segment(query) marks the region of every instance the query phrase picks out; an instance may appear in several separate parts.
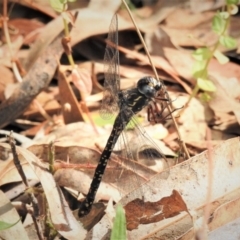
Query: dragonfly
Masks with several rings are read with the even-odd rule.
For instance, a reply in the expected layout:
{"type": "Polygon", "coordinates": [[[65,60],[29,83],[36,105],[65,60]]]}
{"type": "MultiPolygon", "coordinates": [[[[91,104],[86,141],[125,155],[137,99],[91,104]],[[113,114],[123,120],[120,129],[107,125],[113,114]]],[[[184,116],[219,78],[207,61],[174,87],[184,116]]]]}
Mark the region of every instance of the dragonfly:
{"type": "MultiPolygon", "coordinates": [[[[163,98],[159,98],[159,93],[163,88],[163,84],[151,76],[144,77],[137,81],[137,87],[119,91],[120,89],[119,60],[118,41],[118,19],[116,13],[112,18],[107,39],[107,44],[104,57],[104,72],[105,76],[104,89],[104,96],[102,102],[102,108],[100,112],[101,116],[105,119],[111,118],[114,114],[118,113],[113,126],[113,128],[105,147],[101,155],[93,177],[89,191],[86,196],[79,209],[78,214],[79,217],[83,217],[89,213],[92,207],[97,192],[114,147],[118,140],[121,134],[123,134],[127,125],[134,117],[138,113],[143,109],[149,105],[150,112],[153,112],[153,109],[156,105],[155,100],[159,99],[166,103],[168,101],[163,98]],[[149,104],[154,101],[154,105],[149,104]]],[[[152,118],[161,117],[161,111],[159,112],[152,118]]],[[[160,153],[164,158],[164,155],[160,153]]]]}

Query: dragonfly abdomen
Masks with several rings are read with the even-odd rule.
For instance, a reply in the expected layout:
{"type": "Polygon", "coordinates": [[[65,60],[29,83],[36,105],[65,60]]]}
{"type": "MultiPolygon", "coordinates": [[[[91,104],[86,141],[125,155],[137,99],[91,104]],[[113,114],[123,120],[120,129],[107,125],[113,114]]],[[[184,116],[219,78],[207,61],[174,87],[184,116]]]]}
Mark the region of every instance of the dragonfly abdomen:
{"type": "Polygon", "coordinates": [[[101,155],[98,166],[96,168],[92,182],[88,193],[85,199],[82,203],[78,212],[78,216],[81,217],[87,215],[90,211],[96,195],[98,189],[100,184],[107,165],[107,163],[111,155],[113,149],[119,137],[126,125],[130,121],[132,116],[128,115],[124,115],[124,118],[121,113],[119,113],[114,123],[112,132],[108,139],[107,143],[101,155]]]}

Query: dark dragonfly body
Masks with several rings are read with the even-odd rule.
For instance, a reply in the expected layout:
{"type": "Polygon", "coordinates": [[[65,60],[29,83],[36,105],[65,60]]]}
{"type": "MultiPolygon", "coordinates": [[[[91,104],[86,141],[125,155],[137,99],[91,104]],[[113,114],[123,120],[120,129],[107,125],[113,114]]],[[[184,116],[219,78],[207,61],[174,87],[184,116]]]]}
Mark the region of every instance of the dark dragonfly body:
{"type": "Polygon", "coordinates": [[[119,92],[118,97],[118,102],[119,112],[114,123],[112,132],[108,140],[104,150],[100,158],[99,163],[97,167],[88,193],[85,200],[82,203],[78,213],[79,217],[81,217],[89,213],[90,211],[100,184],[109,159],[111,155],[113,149],[120,135],[133,116],[140,111],[145,107],[156,97],[158,92],[161,88],[161,83],[155,79],[151,77],[144,77],[138,81],[136,88],[131,89],[119,92]]]}

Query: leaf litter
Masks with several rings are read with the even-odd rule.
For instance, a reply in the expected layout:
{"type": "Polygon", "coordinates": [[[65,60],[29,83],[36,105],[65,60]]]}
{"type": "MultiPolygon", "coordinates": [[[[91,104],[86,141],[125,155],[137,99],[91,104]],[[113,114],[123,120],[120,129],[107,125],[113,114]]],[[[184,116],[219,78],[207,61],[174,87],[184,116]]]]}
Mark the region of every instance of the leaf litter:
{"type": "MultiPolygon", "coordinates": [[[[111,127],[96,127],[99,136],[90,124],[82,122],[86,117],[80,101],[79,88],[83,88],[80,81],[75,82],[76,89],[66,81],[64,87],[55,71],[63,49],[60,45],[49,45],[63,29],[62,20],[46,5],[34,3],[35,8],[41,11],[46,21],[32,22],[20,15],[14,21],[14,26],[19,32],[12,40],[12,50],[16,56],[23,56],[22,62],[27,74],[24,78],[24,82],[12,88],[13,76],[9,71],[12,59],[6,54],[7,44],[2,44],[1,49],[2,57],[1,66],[4,78],[0,90],[1,101],[0,110],[2,114],[1,127],[7,130],[13,129],[21,134],[39,137],[32,140],[32,146],[27,150],[21,147],[17,148],[22,166],[28,180],[40,181],[45,193],[54,226],[61,235],[69,239],[84,239],[86,231],[76,219],[65,200],[58,185],[67,189],[74,199],[81,199],[88,189],[98,159],[110,133],[111,127]],[[48,144],[53,141],[55,146],[56,171],[53,176],[48,173],[48,144]],[[46,118],[36,105],[30,104],[36,97],[52,120],[46,118]],[[23,30],[21,21],[29,21],[30,27],[23,30]],[[30,94],[28,86],[38,88],[34,94],[30,94]],[[56,17],[47,24],[47,16],[56,17]],[[32,47],[23,50],[23,45],[32,47]],[[44,71],[48,76],[41,75],[44,71]],[[36,31],[40,26],[42,31],[36,31]],[[60,85],[55,84],[57,79],[60,85]]],[[[128,237],[149,239],[155,237],[169,239],[178,238],[191,239],[201,224],[204,209],[209,178],[212,178],[212,197],[209,204],[211,216],[208,226],[210,238],[217,229],[239,218],[236,210],[239,206],[239,139],[233,137],[239,135],[239,64],[231,62],[221,65],[212,58],[209,71],[217,89],[209,103],[202,103],[196,98],[188,105],[185,112],[177,118],[182,137],[195,157],[171,167],[168,179],[160,178],[163,173],[156,174],[154,169],[138,163],[138,170],[149,174],[149,179],[143,187],[147,197],[144,201],[147,211],[147,217],[138,216],[134,226],[129,227],[128,237]],[[208,147],[206,132],[207,127],[211,127],[212,135],[213,149],[200,153],[208,147]],[[211,150],[213,160],[212,175],[208,176],[208,154],[211,150]]],[[[147,6],[135,11],[141,29],[146,35],[146,39],[159,75],[165,80],[175,109],[184,106],[195,82],[191,72],[193,60],[187,48],[183,50],[179,47],[201,47],[203,42],[214,41],[213,33],[209,30],[212,17],[216,10],[205,3],[197,8],[200,13],[192,13],[193,9],[182,9],[176,4],[172,4],[170,9],[163,5],[147,6]],[[189,38],[188,34],[201,37],[199,41],[189,38]],[[178,13],[181,17],[181,21],[175,21],[178,13]],[[165,38],[161,37],[161,31],[165,31],[165,38]]],[[[78,67],[87,62],[89,66],[84,77],[84,86],[87,97],[87,105],[97,118],[102,95],[92,82],[93,77],[102,84],[103,76],[101,61],[104,49],[104,41],[111,18],[120,5],[120,1],[109,2],[108,9],[99,2],[98,7],[93,1],[87,6],[80,6],[78,18],[73,29],[72,38],[73,52],[77,53],[78,67]],[[84,50],[75,45],[87,39],[84,50]]],[[[120,74],[123,80],[122,88],[133,87],[140,76],[152,74],[149,64],[141,49],[139,39],[134,39],[131,49],[127,48],[128,44],[120,46],[121,58],[120,74]]],[[[174,164],[178,162],[177,155],[181,150],[173,127],[169,121],[154,129],[147,128],[151,135],[161,140],[161,148],[174,164]]],[[[12,160],[8,145],[1,145],[0,182],[1,190],[5,185],[13,186],[7,194],[11,200],[16,197],[13,184],[21,181],[12,160]]],[[[119,196],[119,185],[115,186],[111,182],[117,163],[117,158],[115,163],[109,166],[97,200],[107,201],[113,196],[116,203],[125,193],[119,196]]],[[[127,218],[137,217],[137,212],[140,207],[134,198],[135,194],[131,190],[121,203],[129,203],[125,209],[127,218]]],[[[125,12],[121,9],[119,19],[119,29],[127,38],[128,30],[134,29],[125,12]]],[[[105,216],[94,228],[94,236],[98,239],[109,233],[108,222],[105,216]]],[[[91,229],[103,215],[103,206],[96,204],[95,213],[83,223],[91,229]]],[[[130,172],[127,166],[123,174],[127,183],[131,181],[132,174],[142,174],[130,172]]],[[[239,23],[237,16],[231,23],[231,31],[234,36],[239,23]]],[[[20,226],[19,233],[23,238],[26,234],[20,222],[14,228],[20,226]]],[[[146,120],[146,113],[142,112],[143,125],[149,125],[146,120]]],[[[5,233],[12,235],[8,228],[1,237],[7,238],[5,233]]],[[[28,11],[33,11],[30,3],[28,11]]],[[[68,76],[69,72],[65,70],[64,75],[68,76]]],[[[23,138],[19,143],[26,144],[23,138]]],[[[221,236],[228,230],[222,230],[221,236]]]]}

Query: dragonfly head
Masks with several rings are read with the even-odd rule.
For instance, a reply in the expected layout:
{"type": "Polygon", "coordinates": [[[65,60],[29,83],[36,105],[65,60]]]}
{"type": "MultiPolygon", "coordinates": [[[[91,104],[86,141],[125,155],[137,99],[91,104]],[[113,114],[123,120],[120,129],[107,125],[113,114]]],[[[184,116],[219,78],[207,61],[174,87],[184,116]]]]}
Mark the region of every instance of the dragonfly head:
{"type": "Polygon", "coordinates": [[[148,98],[152,98],[156,97],[156,96],[158,92],[162,87],[162,84],[154,78],[149,76],[148,76],[140,79],[137,84],[138,91],[144,95],[148,98]]]}

